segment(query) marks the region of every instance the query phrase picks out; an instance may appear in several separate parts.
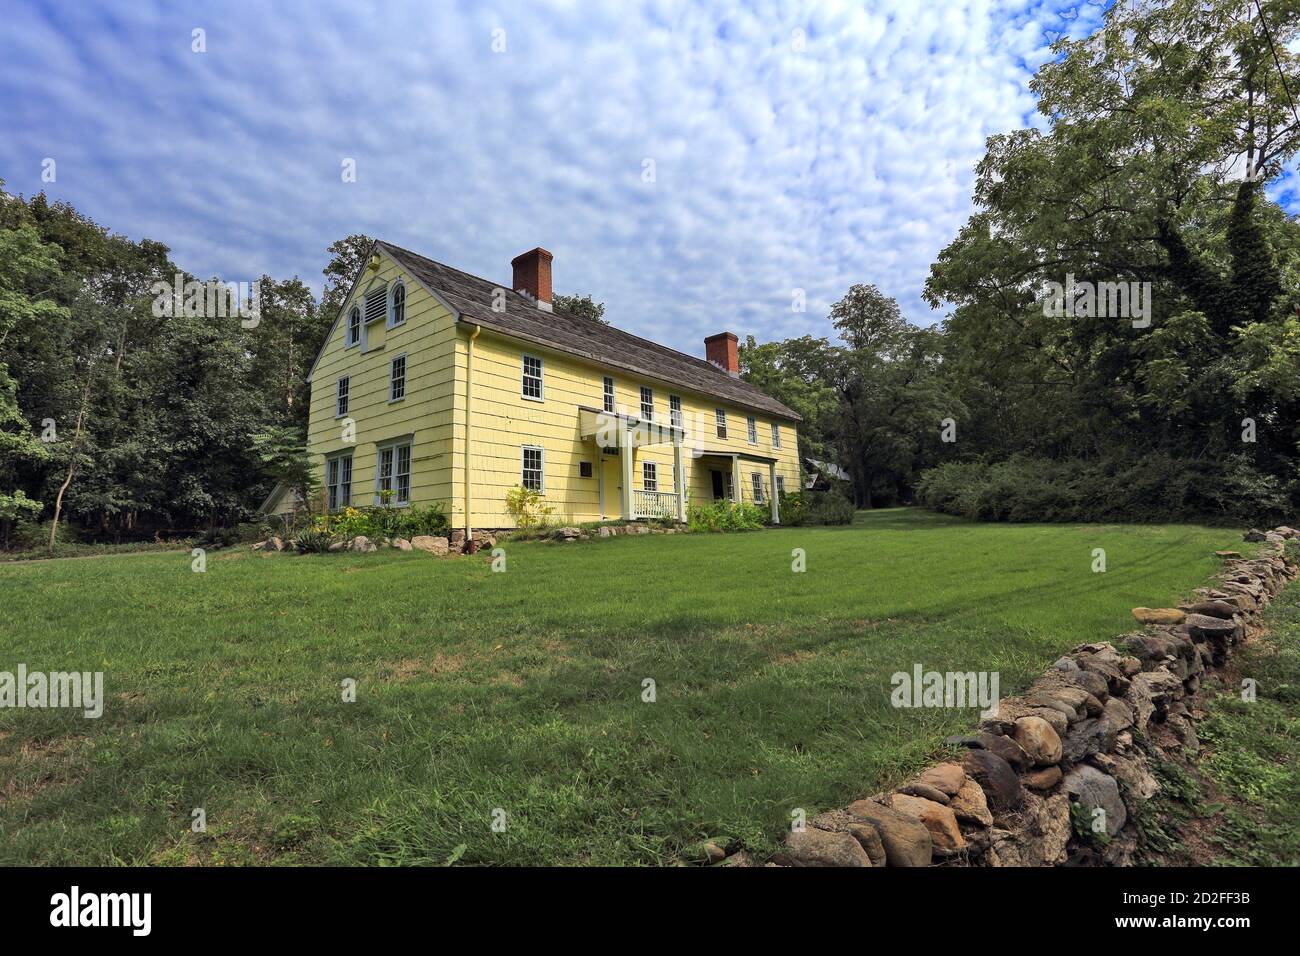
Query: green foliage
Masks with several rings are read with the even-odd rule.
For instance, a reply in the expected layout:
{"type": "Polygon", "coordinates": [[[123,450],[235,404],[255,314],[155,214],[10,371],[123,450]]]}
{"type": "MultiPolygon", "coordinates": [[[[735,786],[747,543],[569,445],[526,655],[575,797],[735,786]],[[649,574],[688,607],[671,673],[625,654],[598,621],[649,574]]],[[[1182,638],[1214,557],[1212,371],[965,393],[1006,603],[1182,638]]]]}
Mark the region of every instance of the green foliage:
{"type": "Polygon", "coordinates": [[[759,530],[771,516],[767,510],[749,502],[719,501],[702,505],[690,505],[688,509],[688,527],[695,532],[731,532],[759,530]]]}
{"type": "Polygon", "coordinates": [[[797,526],[808,526],[847,525],[852,523],[855,513],[853,503],[837,492],[800,491],[782,495],[780,503],[780,517],[782,525],[797,526]]]}
{"type": "Polygon", "coordinates": [[[603,318],[604,310],[604,304],[595,302],[590,294],[582,296],[555,294],[553,298],[553,307],[559,310],[594,320],[603,324],[609,324],[608,320],[603,318]]]}
{"type": "Polygon", "coordinates": [[[316,517],[311,526],[313,530],[330,533],[337,538],[347,539],[361,535],[376,541],[385,538],[410,538],[418,535],[445,536],[450,527],[442,505],[436,502],[422,508],[417,506],[402,508],[385,505],[369,508],[346,507],[340,511],[316,517]]]}
{"type": "Polygon", "coordinates": [[[507,492],[506,501],[507,509],[514,519],[519,530],[526,530],[546,526],[555,509],[551,506],[544,505],[542,493],[518,485],[507,492]]]}
{"type": "Polygon", "coordinates": [[[296,548],[300,553],[323,553],[328,551],[330,545],[337,540],[342,540],[344,536],[315,528],[307,528],[298,532],[294,540],[296,548]]]}
{"type": "Polygon", "coordinates": [[[1157,453],[1143,458],[1084,461],[1016,457],[997,463],[972,462],[943,464],[922,474],[917,487],[917,502],[936,511],[981,521],[1042,522],[1160,522],[1212,519],[1223,523],[1266,524],[1284,520],[1290,511],[1288,487],[1273,476],[1259,472],[1245,458],[1194,460],[1157,453]]]}

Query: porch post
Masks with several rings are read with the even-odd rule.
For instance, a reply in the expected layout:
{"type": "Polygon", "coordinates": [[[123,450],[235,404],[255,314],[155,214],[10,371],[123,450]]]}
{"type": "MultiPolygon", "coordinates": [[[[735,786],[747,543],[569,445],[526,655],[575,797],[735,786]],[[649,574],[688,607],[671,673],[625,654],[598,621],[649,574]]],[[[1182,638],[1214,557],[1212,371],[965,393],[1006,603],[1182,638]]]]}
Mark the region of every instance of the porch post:
{"type": "Polygon", "coordinates": [[[685,478],[683,464],[683,457],[681,440],[679,439],[674,442],[674,475],[677,498],[677,521],[682,522],[686,521],[685,502],[685,478]]]}
{"type": "Polygon", "coordinates": [[[622,517],[627,520],[631,520],[634,516],[632,507],[633,495],[632,483],[633,467],[632,461],[633,451],[630,428],[625,425],[620,433],[621,439],[621,449],[623,482],[622,497],[622,517]]]}
{"type": "Polygon", "coordinates": [[[733,501],[738,504],[743,501],[743,490],[740,466],[740,460],[738,456],[733,455],[732,459],[733,483],[733,501]]]}
{"type": "Polygon", "coordinates": [[[776,486],[776,463],[772,461],[769,465],[769,475],[770,479],[769,490],[769,496],[771,500],[771,520],[774,525],[780,525],[779,502],[776,486]]]}

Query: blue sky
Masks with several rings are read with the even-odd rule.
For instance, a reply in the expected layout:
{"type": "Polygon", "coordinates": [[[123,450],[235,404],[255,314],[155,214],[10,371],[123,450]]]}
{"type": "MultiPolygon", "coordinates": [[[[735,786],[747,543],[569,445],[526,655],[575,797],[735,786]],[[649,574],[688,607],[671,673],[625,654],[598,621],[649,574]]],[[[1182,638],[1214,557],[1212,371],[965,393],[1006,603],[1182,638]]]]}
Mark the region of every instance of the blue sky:
{"type": "Polygon", "coordinates": [[[8,0],[0,40],[0,175],[9,191],[31,195],[42,188],[124,235],[163,241],[188,271],[238,281],[297,274],[319,291],[327,244],[354,231],[385,238],[475,274],[508,283],[512,256],[540,244],[553,252],[556,291],[594,294],[617,326],[698,354],[705,335],[725,329],[764,340],[808,333],[828,336],[827,308],[855,282],[873,282],[898,299],[911,320],[926,323],[942,318],[919,300],[929,264],[968,216],[974,168],[988,135],[1034,122],[1028,81],[1056,32],[1086,33],[1100,21],[1100,7],[1087,3],[915,0],[801,4],[785,2],[518,3],[40,3],[8,0]],[[806,290],[807,312],[791,311],[793,289],[806,290]],[[356,160],[356,182],[343,182],[344,160],[356,160]],[[206,52],[192,52],[195,29],[205,30],[206,52]],[[45,159],[55,160],[55,182],[40,179],[45,159]]]}

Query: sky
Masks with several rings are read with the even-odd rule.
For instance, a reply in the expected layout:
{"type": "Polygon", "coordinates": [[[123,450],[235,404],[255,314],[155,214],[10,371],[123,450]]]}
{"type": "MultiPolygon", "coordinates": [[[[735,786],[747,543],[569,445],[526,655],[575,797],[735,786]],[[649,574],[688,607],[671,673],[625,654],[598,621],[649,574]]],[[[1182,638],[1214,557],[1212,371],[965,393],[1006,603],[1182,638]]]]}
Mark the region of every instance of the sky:
{"type": "Polygon", "coordinates": [[[594,295],[614,325],[697,355],[705,336],[725,329],[763,341],[805,334],[832,336],[827,310],[853,283],[875,283],[920,325],[943,319],[920,299],[929,266],[970,213],[975,169],[989,135],[1040,123],[1027,84],[1058,34],[1084,35],[1100,24],[1101,6],[1048,0],[863,0],[847,3],[743,2],[494,3],[39,2],[5,0],[0,40],[0,175],[8,192],[65,200],[116,233],[163,242],[186,271],[233,281],[298,275],[319,293],[328,244],[353,232],[380,237],[471,273],[509,284],[513,256],[539,245],[553,252],[556,292],[594,295]]]}

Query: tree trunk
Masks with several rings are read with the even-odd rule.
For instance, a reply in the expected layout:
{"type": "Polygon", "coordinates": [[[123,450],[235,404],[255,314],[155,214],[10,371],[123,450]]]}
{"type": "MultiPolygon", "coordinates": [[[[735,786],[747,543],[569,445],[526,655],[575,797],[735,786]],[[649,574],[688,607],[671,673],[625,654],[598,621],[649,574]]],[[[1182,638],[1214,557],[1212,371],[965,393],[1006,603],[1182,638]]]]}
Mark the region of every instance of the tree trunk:
{"type": "Polygon", "coordinates": [[[72,445],[69,455],[68,470],[56,496],[55,506],[49,542],[49,551],[54,551],[64,494],[72,481],[76,470],[76,456],[83,431],[83,426],[88,414],[88,409],[95,366],[93,361],[87,371],[87,378],[75,427],[72,445]]]}

